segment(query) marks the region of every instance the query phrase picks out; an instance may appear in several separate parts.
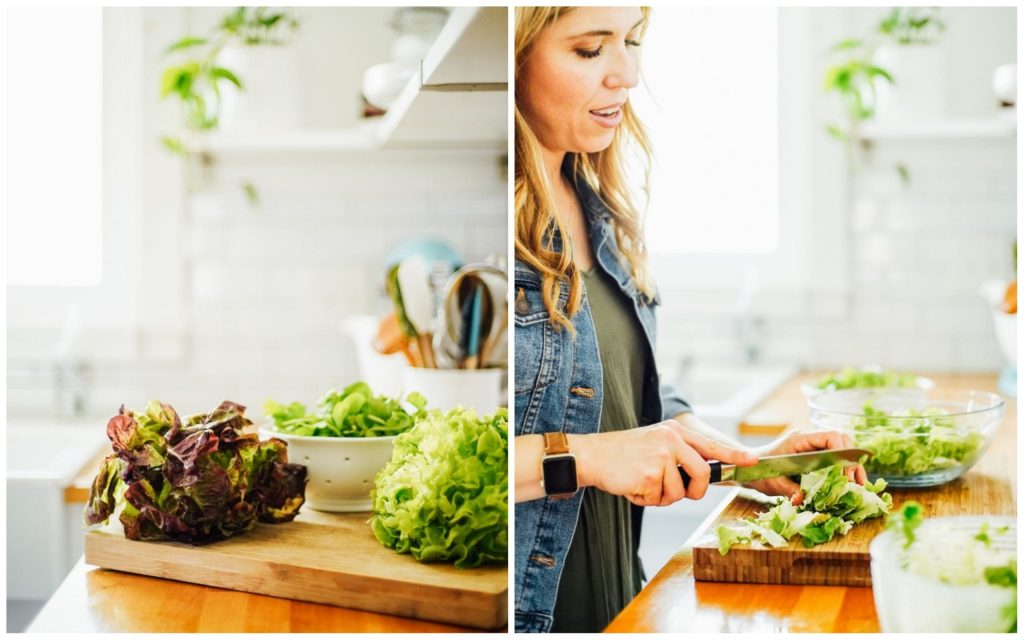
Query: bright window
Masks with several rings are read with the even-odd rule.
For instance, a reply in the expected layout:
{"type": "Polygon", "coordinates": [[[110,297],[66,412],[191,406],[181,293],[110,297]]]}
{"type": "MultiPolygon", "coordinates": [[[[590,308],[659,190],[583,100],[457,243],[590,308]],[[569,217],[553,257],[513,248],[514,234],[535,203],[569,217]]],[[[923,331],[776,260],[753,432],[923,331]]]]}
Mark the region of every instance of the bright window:
{"type": "Polygon", "coordinates": [[[642,48],[642,85],[631,92],[631,98],[655,145],[646,238],[652,254],[771,254],[779,249],[778,164],[778,44],[777,11],[772,8],[688,8],[655,7],[642,48]]]}
{"type": "Polygon", "coordinates": [[[84,286],[100,284],[102,276],[102,46],[101,9],[97,7],[22,7],[6,8],[7,109],[6,118],[6,140],[7,284],[29,286],[84,286]]]}

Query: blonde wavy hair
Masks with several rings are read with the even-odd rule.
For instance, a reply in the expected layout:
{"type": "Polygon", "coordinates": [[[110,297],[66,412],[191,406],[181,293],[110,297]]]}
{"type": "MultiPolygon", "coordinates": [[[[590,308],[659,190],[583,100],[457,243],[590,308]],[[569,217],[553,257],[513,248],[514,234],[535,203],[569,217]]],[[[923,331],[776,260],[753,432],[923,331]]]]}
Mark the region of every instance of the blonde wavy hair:
{"type": "MultiPolygon", "coordinates": [[[[575,333],[570,319],[580,308],[583,287],[580,273],[574,268],[571,244],[564,241],[561,253],[551,250],[551,237],[556,230],[563,239],[568,236],[557,216],[553,188],[544,170],[540,142],[518,105],[519,99],[517,82],[515,114],[515,256],[533,267],[541,277],[541,294],[553,325],[562,326],[575,333]],[[558,300],[562,285],[568,286],[568,299],[564,309],[559,309],[558,300]]],[[[612,214],[612,226],[624,261],[638,289],[650,300],[654,298],[655,287],[647,268],[647,250],[643,239],[642,214],[628,188],[626,167],[630,156],[634,156],[646,199],[651,160],[651,144],[643,126],[628,101],[622,106],[623,118],[608,148],[596,153],[573,153],[574,174],[582,177],[600,196],[612,214]]],[[[571,11],[573,7],[516,7],[515,44],[515,70],[517,78],[539,35],[554,22],[571,11]]],[[[645,22],[641,25],[641,35],[646,29],[650,8],[640,7],[645,22]]]]}

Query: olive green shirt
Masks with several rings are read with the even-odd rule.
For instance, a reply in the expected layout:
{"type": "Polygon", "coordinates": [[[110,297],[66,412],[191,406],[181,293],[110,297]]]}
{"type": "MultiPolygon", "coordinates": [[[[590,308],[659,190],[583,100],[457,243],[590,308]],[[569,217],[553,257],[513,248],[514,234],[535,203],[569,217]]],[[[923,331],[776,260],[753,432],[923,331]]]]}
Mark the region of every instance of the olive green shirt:
{"type": "MultiPolygon", "coordinates": [[[[641,589],[642,571],[633,538],[630,503],[625,499],[588,486],[584,491],[579,518],[561,576],[554,613],[552,632],[601,632],[641,589]]],[[[603,398],[600,425],[602,433],[637,427],[642,415],[643,387],[647,362],[643,332],[629,299],[612,279],[599,268],[583,273],[583,281],[596,331],[603,374],[603,398]]]]}

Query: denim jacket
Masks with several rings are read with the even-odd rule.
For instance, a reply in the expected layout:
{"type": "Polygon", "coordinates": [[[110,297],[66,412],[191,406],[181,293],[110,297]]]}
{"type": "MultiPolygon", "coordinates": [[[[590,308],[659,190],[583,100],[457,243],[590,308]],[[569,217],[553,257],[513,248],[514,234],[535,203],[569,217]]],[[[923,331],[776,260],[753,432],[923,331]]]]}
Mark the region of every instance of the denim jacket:
{"type": "MultiPolygon", "coordinates": [[[[576,332],[575,340],[568,330],[553,328],[540,294],[540,277],[528,264],[516,259],[514,300],[515,312],[515,435],[538,434],[556,431],[577,434],[598,433],[603,396],[602,369],[594,325],[585,293],[579,311],[571,319],[576,332]]],[[[546,632],[550,629],[563,562],[573,538],[582,499],[582,491],[569,499],[557,500],[545,498],[515,504],[515,632],[546,632]]],[[[649,362],[654,363],[655,307],[661,299],[650,302],[638,289],[621,259],[611,222],[611,214],[599,196],[580,178],[576,185],[598,267],[608,273],[634,303],[634,309],[647,339],[649,362]]],[[[689,405],[669,386],[660,387],[656,368],[651,366],[645,381],[641,425],[652,424],[690,410],[689,405]]],[[[641,512],[638,507],[633,520],[637,542],[641,512]]],[[[563,284],[558,305],[566,304],[569,289],[563,284]]],[[[556,251],[561,239],[554,237],[556,251]]]]}

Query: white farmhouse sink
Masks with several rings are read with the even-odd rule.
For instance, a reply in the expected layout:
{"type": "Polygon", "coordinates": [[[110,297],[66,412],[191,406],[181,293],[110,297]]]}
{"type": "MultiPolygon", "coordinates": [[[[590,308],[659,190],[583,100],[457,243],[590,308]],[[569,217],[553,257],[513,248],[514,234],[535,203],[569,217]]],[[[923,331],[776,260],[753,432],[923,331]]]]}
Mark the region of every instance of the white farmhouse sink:
{"type": "Polygon", "coordinates": [[[103,449],[110,446],[105,434],[105,418],[90,420],[38,420],[9,422],[6,430],[7,466],[7,598],[17,600],[44,600],[52,594],[82,552],[82,505],[64,503],[64,489],[71,484],[77,473],[103,449]]]}

